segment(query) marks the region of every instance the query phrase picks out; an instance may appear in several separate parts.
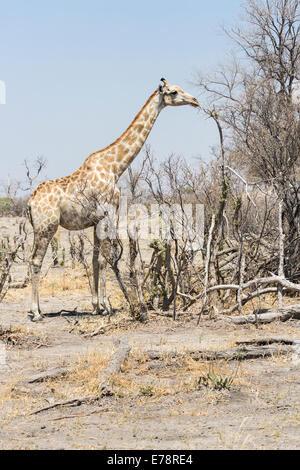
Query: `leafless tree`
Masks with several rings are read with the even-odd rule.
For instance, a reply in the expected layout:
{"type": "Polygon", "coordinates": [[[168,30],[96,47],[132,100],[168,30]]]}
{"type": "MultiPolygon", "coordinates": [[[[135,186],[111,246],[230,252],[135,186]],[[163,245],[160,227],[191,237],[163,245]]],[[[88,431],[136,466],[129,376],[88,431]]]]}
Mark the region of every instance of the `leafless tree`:
{"type": "Polygon", "coordinates": [[[253,178],[254,182],[269,190],[274,190],[278,198],[282,199],[285,239],[285,251],[284,270],[287,277],[296,280],[300,274],[299,252],[300,204],[299,167],[300,144],[299,125],[299,113],[292,100],[293,88],[299,76],[300,50],[299,0],[248,0],[244,10],[244,25],[225,30],[237,47],[237,54],[231,62],[221,67],[217,72],[207,77],[198,74],[197,84],[211,107],[212,103],[224,128],[224,144],[229,150],[229,160],[227,164],[238,169],[240,174],[244,173],[246,178],[253,178]]]}

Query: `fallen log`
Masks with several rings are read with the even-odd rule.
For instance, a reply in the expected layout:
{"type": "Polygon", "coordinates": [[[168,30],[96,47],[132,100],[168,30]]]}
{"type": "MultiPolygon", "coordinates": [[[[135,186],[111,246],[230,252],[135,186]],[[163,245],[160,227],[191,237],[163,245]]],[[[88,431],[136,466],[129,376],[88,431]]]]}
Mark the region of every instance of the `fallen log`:
{"type": "Polygon", "coordinates": [[[63,367],[58,367],[50,369],[44,371],[40,373],[35,374],[26,380],[27,383],[31,384],[35,383],[42,382],[49,379],[54,379],[66,375],[68,371],[68,369],[63,367]]]}
{"type": "Polygon", "coordinates": [[[25,278],[23,281],[15,282],[9,284],[9,289],[22,289],[27,287],[29,283],[30,279],[31,278],[25,278]]]}
{"type": "Polygon", "coordinates": [[[265,324],[270,323],[274,321],[279,321],[284,322],[290,319],[300,319],[300,304],[295,304],[278,309],[270,310],[263,310],[261,314],[259,310],[254,312],[254,314],[238,316],[224,316],[224,319],[228,320],[233,323],[241,325],[246,324],[265,324]]]}
{"type": "Polygon", "coordinates": [[[112,357],[108,366],[104,370],[100,372],[99,377],[99,387],[98,387],[100,395],[109,395],[113,394],[111,387],[110,380],[112,375],[120,372],[122,364],[126,361],[131,350],[131,346],[130,346],[126,337],[122,337],[124,338],[114,340],[114,344],[116,348],[117,348],[112,357]]]}
{"type": "Polygon", "coordinates": [[[130,346],[126,337],[122,337],[124,338],[114,340],[114,344],[117,349],[112,356],[109,364],[99,375],[99,394],[94,396],[74,397],[67,400],[61,401],[37,410],[29,414],[31,415],[35,415],[44,411],[48,411],[48,410],[63,406],[80,406],[81,404],[88,403],[100,400],[102,396],[112,395],[113,393],[110,383],[110,379],[113,374],[120,372],[122,365],[128,357],[131,350],[131,346],[130,346]]]}
{"type": "Polygon", "coordinates": [[[290,346],[285,346],[279,347],[277,346],[267,345],[265,346],[245,346],[218,351],[205,351],[192,354],[192,358],[195,360],[229,360],[227,361],[236,360],[246,360],[269,357],[280,354],[285,355],[294,352],[290,346]]]}
{"type": "MultiPolygon", "coordinates": [[[[184,359],[187,355],[195,361],[206,361],[225,360],[229,361],[234,360],[248,360],[252,359],[263,358],[280,355],[286,355],[292,353],[298,353],[299,350],[300,340],[289,340],[281,338],[264,338],[262,339],[256,339],[248,341],[239,342],[236,343],[242,346],[223,350],[215,351],[202,350],[198,351],[191,351],[185,354],[172,352],[167,354],[167,357],[173,359],[184,359]]],[[[159,360],[166,357],[166,353],[162,353],[156,350],[148,350],[146,353],[149,360],[159,360]]]]}
{"type": "MultiPolygon", "coordinates": [[[[151,314],[168,318],[173,318],[174,314],[174,312],[169,310],[170,311],[161,311],[151,310],[150,309],[149,314],[151,314]]],[[[176,311],[176,316],[188,315],[186,314],[189,312],[180,311],[176,311]]]]}
{"type": "Polygon", "coordinates": [[[238,345],[257,345],[257,346],[273,344],[278,344],[293,345],[298,344],[299,340],[295,340],[287,338],[277,337],[272,337],[268,338],[258,338],[250,340],[238,341],[235,343],[238,345]]]}
{"type": "Polygon", "coordinates": [[[49,379],[55,379],[59,377],[62,377],[66,375],[69,370],[63,367],[57,367],[55,368],[49,369],[39,373],[34,374],[30,376],[26,377],[26,379],[17,383],[12,390],[17,392],[26,393],[34,393],[34,390],[27,386],[34,384],[43,382],[49,379]]]}

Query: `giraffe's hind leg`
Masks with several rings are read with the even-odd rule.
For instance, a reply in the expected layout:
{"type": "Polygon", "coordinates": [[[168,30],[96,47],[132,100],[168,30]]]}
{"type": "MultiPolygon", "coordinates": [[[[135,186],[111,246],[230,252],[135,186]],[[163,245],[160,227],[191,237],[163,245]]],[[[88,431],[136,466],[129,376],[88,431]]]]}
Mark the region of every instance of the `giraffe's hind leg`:
{"type": "Polygon", "coordinates": [[[39,302],[39,285],[40,273],[42,265],[43,260],[50,242],[56,232],[58,225],[56,226],[51,226],[48,231],[41,233],[36,232],[34,235],[34,242],[33,249],[30,261],[30,266],[32,285],[32,289],[31,306],[30,313],[32,314],[31,321],[40,321],[43,317],[41,313],[39,302]]]}
{"type": "Polygon", "coordinates": [[[97,236],[96,229],[96,227],[94,227],[94,235],[93,256],[93,277],[92,292],[92,296],[93,314],[96,314],[95,315],[100,313],[99,300],[98,294],[99,288],[99,259],[100,241],[97,236]]]}
{"type": "Polygon", "coordinates": [[[108,305],[107,299],[106,282],[107,260],[105,256],[103,254],[103,249],[104,251],[106,247],[105,244],[105,240],[104,243],[100,245],[99,265],[100,271],[100,304],[105,313],[109,313],[110,312],[110,308],[108,305]]]}

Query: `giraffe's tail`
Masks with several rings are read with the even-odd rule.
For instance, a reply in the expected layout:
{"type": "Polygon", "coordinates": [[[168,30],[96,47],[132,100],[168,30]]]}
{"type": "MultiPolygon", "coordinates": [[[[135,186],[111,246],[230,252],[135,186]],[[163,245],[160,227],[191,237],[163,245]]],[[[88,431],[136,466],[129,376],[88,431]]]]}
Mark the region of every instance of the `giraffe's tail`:
{"type": "Polygon", "coordinates": [[[32,213],[31,208],[30,199],[27,204],[26,213],[27,213],[27,217],[29,221],[33,228],[33,225],[34,227],[32,213]]]}

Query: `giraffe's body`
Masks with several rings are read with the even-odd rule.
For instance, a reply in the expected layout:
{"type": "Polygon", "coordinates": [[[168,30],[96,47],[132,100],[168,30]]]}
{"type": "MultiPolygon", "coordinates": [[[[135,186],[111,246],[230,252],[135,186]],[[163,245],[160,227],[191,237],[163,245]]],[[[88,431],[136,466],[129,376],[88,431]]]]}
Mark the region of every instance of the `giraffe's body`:
{"type": "Polygon", "coordinates": [[[101,255],[101,246],[96,234],[97,213],[92,210],[92,201],[111,202],[118,204],[119,192],[116,183],[120,177],[140,151],[152,128],[161,110],[168,105],[177,105],[190,104],[194,106],[199,106],[197,100],[178,87],[170,85],[163,79],[164,85],[154,92],[128,128],[116,141],[107,147],[90,155],[76,171],[68,176],[51,181],[41,183],[30,197],[28,204],[28,210],[34,233],[34,245],[30,264],[32,277],[32,300],[31,311],[33,315],[33,320],[41,320],[38,291],[39,276],[42,263],[49,244],[60,225],[69,230],[80,230],[94,226],[94,253],[93,257],[94,281],[93,303],[95,312],[100,311],[98,296],[99,262],[101,273],[101,295],[100,304],[105,307],[105,262],[102,257],[98,263],[99,251],[101,255]]]}

